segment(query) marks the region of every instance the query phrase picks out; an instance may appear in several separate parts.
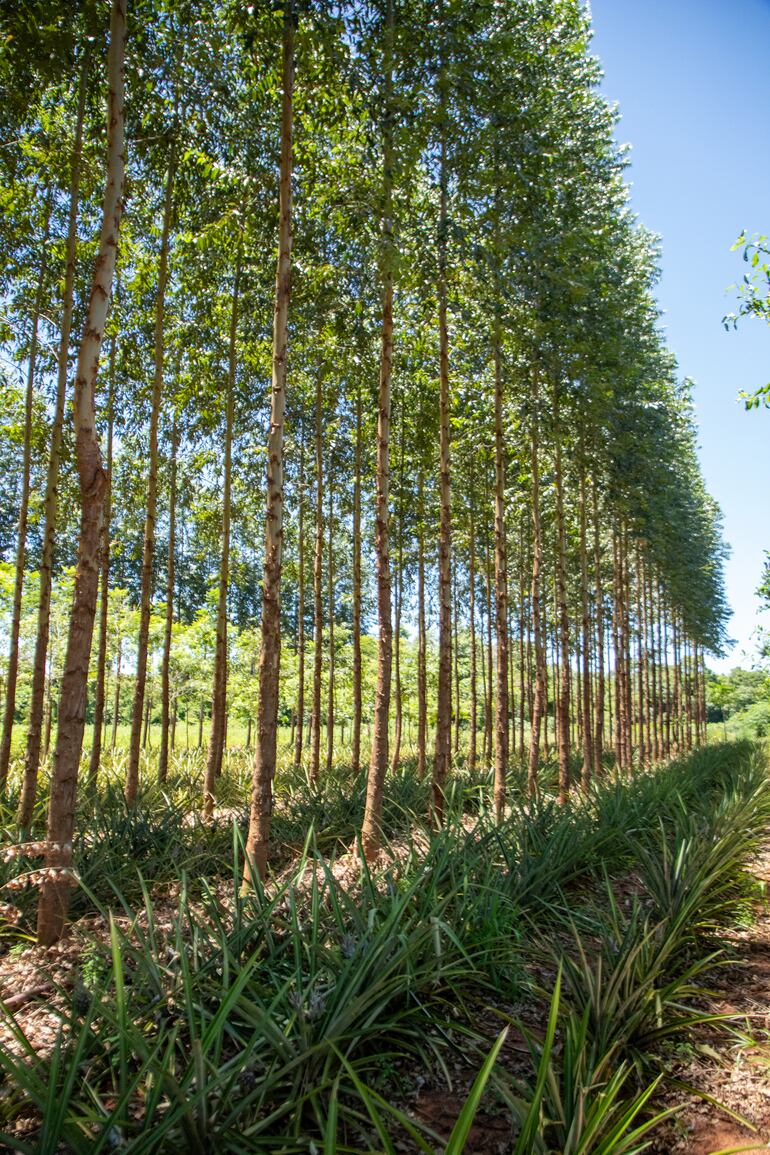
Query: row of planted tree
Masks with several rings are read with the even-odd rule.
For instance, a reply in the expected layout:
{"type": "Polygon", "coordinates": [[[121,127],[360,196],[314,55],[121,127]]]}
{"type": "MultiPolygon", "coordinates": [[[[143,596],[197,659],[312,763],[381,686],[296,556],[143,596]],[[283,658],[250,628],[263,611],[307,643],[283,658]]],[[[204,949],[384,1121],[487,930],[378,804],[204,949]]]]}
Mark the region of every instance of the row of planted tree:
{"type": "Polygon", "coordinates": [[[386,772],[403,752],[405,712],[416,720],[415,754],[433,782],[433,817],[438,823],[453,750],[494,764],[494,810],[504,816],[509,759],[524,755],[534,791],[551,708],[562,799],[569,789],[570,750],[581,753],[583,786],[613,749],[620,767],[649,762],[702,737],[705,723],[703,653],[720,648],[725,621],[719,515],[699,476],[690,397],[662,340],[653,296],[657,246],[630,216],[611,112],[598,95],[585,11],[572,0],[426,4],[411,0],[242,6],[209,0],[112,2],[109,37],[104,3],[86,0],[2,14],[3,247],[4,441],[21,466],[3,482],[3,547],[15,554],[0,775],[8,778],[14,719],[25,733],[21,826],[30,821],[46,728],[46,697],[58,699],[39,926],[41,942],[60,935],[69,893],[77,784],[87,710],[93,725],[90,778],[97,777],[111,682],[116,722],[122,681],[132,686],[126,796],[136,799],[152,679],[162,715],[158,773],[164,776],[179,703],[180,631],[208,616],[212,629],[205,812],[213,811],[234,690],[229,672],[247,651],[255,761],[246,873],[266,871],[279,724],[293,721],[293,758],[320,774],[323,723],[329,760],[334,757],[335,709],[346,686],[351,764],[370,763],[362,848],[377,855],[386,772]],[[54,581],[73,560],[77,569],[58,686],[48,642],[54,581]],[[115,624],[113,588],[136,605],[135,637],[115,624]],[[34,572],[36,622],[28,652],[19,639],[34,572]],[[72,409],[68,403],[72,334],[80,332],[72,409]],[[97,126],[105,74],[108,109],[106,142],[97,126]]]}

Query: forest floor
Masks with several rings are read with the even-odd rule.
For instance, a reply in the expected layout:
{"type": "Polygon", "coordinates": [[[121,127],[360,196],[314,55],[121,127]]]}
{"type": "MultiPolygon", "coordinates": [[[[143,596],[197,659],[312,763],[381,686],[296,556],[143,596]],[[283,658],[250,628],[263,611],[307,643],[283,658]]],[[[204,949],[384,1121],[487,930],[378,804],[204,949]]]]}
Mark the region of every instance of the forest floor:
{"type": "MultiPolygon", "coordinates": [[[[6,1078],[0,1089],[0,1130],[15,1143],[0,1150],[37,1151],[40,1120],[65,1083],[76,1130],[91,1127],[93,1097],[116,1120],[124,1149],[145,1151],[144,1105],[158,1079],[154,1056],[146,1055],[146,1069],[115,1069],[115,1038],[133,1031],[126,1048],[139,1056],[148,1038],[176,1039],[177,1076],[196,1112],[200,1097],[193,1039],[211,1035],[209,1104],[205,1118],[216,1144],[219,1105],[271,1073],[272,1054],[295,1054],[264,1102],[286,1102],[298,1062],[316,1079],[315,1055],[337,1056],[340,1039],[362,1038],[358,1073],[388,1105],[386,1152],[442,1151],[487,1053],[507,1026],[496,1069],[462,1149],[469,1155],[510,1155],[519,1130],[512,1099],[531,1094],[563,957],[587,954],[584,971],[564,984],[550,1078],[563,1078],[565,1026],[588,980],[603,973],[608,998],[611,968],[644,956],[642,971],[628,971],[642,993],[670,930],[687,951],[720,952],[720,961],[670,996],[663,1017],[675,1019],[681,1007],[726,1019],[672,1031],[645,1052],[639,1083],[632,1071],[637,1040],[656,1025],[654,1007],[636,1034],[621,1029],[603,1044],[630,1069],[624,1096],[664,1075],[634,1126],[651,1113],[676,1109],[645,1138],[653,1155],[713,1155],[731,1150],[770,1151],[770,815],[761,759],[727,746],[629,781],[606,781],[589,806],[513,810],[504,832],[466,808],[440,839],[414,823],[413,780],[393,783],[409,801],[381,862],[368,882],[351,847],[345,795],[297,796],[285,803],[285,831],[306,830],[306,814],[322,815],[338,846],[306,859],[289,845],[260,905],[240,907],[226,860],[242,806],[222,807],[221,823],[204,827],[182,797],[178,809],[149,795],[143,812],[126,814],[109,794],[86,820],[94,825],[83,841],[80,862],[101,912],[82,902],[65,940],[47,951],[22,938],[0,951],[0,1059],[6,1078]],[[264,1032],[265,1060],[252,1060],[257,1000],[282,1028],[275,1040],[264,1032]],[[31,1063],[43,1080],[19,1100],[9,1089],[31,1063]],[[155,877],[146,905],[131,876],[142,858],[155,877]],[[186,893],[177,867],[181,847],[203,885],[186,893]],[[675,924],[666,896],[688,906],[687,921],[675,924]],[[67,1073],[81,1069],[93,1080],[82,1094],[67,1073]],[[649,957],[640,955],[650,926],[661,936],[649,957]],[[402,1121],[413,1120],[430,1146],[413,1141],[402,1121]],[[221,1006],[231,998],[232,1014],[211,1033],[221,1006]],[[57,1072],[62,1026],[69,1039],[57,1072]],[[116,1080],[123,1078],[129,1096],[123,1105],[116,1080]],[[724,810],[726,784],[737,791],[724,810]],[[703,901],[688,907],[695,886],[703,901]],[[242,1005],[236,987],[252,992],[242,1005]]],[[[64,1111],[44,1150],[80,1153],[64,1111]]],[[[653,993],[682,971],[675,944],[666,964],[648,980],[653,993]]],[[[358,1150],[384,1149],[358,1128],[355,1104],[345,1124],[358,1150]]],[[[526,1147],[527,1155],[564,1150],[557,1135],[526,1147]]],[[[589,1105],[608,1077],[583,1083],[589,1105]]],[[[151,1151],[181,1151],[176,1139],[151,1151]]],[[[308,1125],[301,1104],[292,1127],[308,1125]]],[[[609,1155],[629,1147],[596,1147],[609,1155]]]]}

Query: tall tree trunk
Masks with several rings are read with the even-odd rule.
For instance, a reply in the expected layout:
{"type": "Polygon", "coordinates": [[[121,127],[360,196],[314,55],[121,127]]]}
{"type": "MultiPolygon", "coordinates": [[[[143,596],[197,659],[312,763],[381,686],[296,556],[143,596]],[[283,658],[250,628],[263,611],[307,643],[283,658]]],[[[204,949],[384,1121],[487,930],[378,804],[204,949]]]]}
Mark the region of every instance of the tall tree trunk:
{"type": "Polygon", "coordinates": [[[88,774],[88,787],[92,792],[96,786],[101,755],[103,736],[102,732],[105,709],[109,595],[111,494],[113,445],[115,356],[116,339],[114,334],[111,339],[108,375],[109,379],[106,471],[109,483],[105,500],[104,519],[102,531],[101,592],[99,611],[99,634],[97,654],[97,672],[94,702],[93,733],[88,774]]]}
{"type": "Polygon", "coordinates": [[[174,612],[176,527],[177,473],[178,429],[176,411],[172,426],[169,489],[169,530],[163,649],[161,669],[161,735],[158,765],[158,780],[162,785],[167,779],[169,755],[170,704],[171,698],[170,675],[170,666],[174,612]]]}
{"type": "Polygon", "coordinates": [[[418,602],[418,668],[417,672],[418,692],[418,731],[417,744],[418,774],[421,779],[425,776],[427,752],[427,641],[425,595],[425,557],[424,526],[425,514],[424,491],[424,479],[421,471],[418,480],[418,515],[419,519],[418,536],[418,588],[417,592],[418,602]]]}
{"type": "Polygon", "coordinates": [[[469,633],[470,655],[470,702],[468,768],[472,774],[476,767],[477,759],[478,704],[477,685],[477,649],[475,612],[476,586],[476,532],[475,509],[475,475],[473,467],[473,458],[471,454],[469,485],[470,494],[469,505],[469,633]]]}
{"type": "MultiPolygon", "coordinates": [[[[304,422],[300,427],[300,447],[298,501],[298,600],[297,623],[298,683],[296,714],[296,726],[293,761],[296,768],[301,766],[303,748],[305,705],[305,546],[305,439],[304,422]]],[[[249,739],[250,735],[251,720],[249,720],[249,739]]]]}
{"type": "Polygon", "coordinates": [[[353,502],[352,625],[353,669],[352,736],[352,768],[354,775],[359,772],[361,760],[362,679],[361,627],[362,623],[361,584],[361,491],[362,457],[362,403],[360,383],[356,383],[355,470],[353,502]]]}
{"type": "Polygon", "coordinates": [[[381,348],[378,399],[375,523],[378,618],[378,667],[374,714],[374,727],[362,835],[362,849],[367,860],[373,861],[379,853],[382,835],[381,824],[384,784],[388,761],[392,658],[392,624],[389,540],[389,450],[393,345],[393,306],[395,250],[393,213],[393,177],[394,155],[393,126],[393,55],[395,23],[394,0],[387,0],[384,45],[384,100],[382,260],[381,265],[382,299],[381,348]]]}
{"type": "Polygon", "coordinates": [[[595,477],[592,484],[592,504],[594,539],[594,575],[596,606],[595,616],[596,620],[597,673],[594,712],[593,772],[596,777],[601,775],[603,767],[605,698],[604,616],[604,595],[603,590],[601,545],[597,487],[595,477]]]}
{"type": "Polygon", "coordinates": [[[23,781],[18,820],[23,830],[30,824],[36,796],[46,692],[46,676],[50,623],[53,559],[58,509],[60,464],[67,382],[70,340],[74,302],[74,285],[76,269],[77,230],[83,135],[90,54],[86,50],[81,69],[77,117],[70,173],[69,205],[61,327],[58,353],[57,384],[44,502],[44,522],[39,580],[39,600],[23,781]]]}
{"type": "Polygon", "coordinates": [[[495,318],[493,344],[495,387],[495,598],[497,647],[496,690],[494,801],[495,818],[498,823],[503,820],[506,798],[506,778],[508,766],[508,715],[509,707],[508,662],[507,554],[505,511],[505,449],[503,419],[503,389],[501,351],[502,328],[499,318],[495,318]]]}
{"type": "Polygon", "coordinates": [[[153,578],[156,526],[158,471],[158,428],[162,394],[164,366],[164,321],[168,266],[169,243],[172,219],[176,161],[175,148],[172,143],[166,180],[155,314],[154,345],[154,366],[149,439],[149,459],[141,579],[139,629],[131,732],[125,793],[128,804],[133,805],[136,799],[139,779],[141,728],[146,685],[153,578]]]}
{"type": "MultiPolygon", "coordinates": [[[[439,483],[440,524],[439,529],[439,615],[437,711],[432,789],[433,820],[438,826],[443,822],[445,782],[449,771],[451,753],[452,633],[451,479],[450,440],[449,350],[447,316],[447,183],[448,179],[445,132],[442,124],[440,148],[440,202],[438,232],[438,276],[437,287],[439,322],[439,483]]],[[[442,119],[445,114],[445,91],[444,70],[442,64],[441,89],[442,119]]]]}
{"type": "Polygon", "coordinates": [[[312,694],[310,778],[311,782],[317,781],[320,767],[323,647],[323,553],[324,549],[323,496],[323,367],[317,374],[315,397],[315,451],[316,473],[315,500],[315,544],[313,578],[314,612],[314,657],[312,694]]]}
{"type": "Polygon", "coordinates": [[[587,792],[590,784],[594,755],[594,745],[591,712],[591,627],[588,582],[587,511],[586,492],[586,464],[582,457],[579,487],[581,606],[582,632],[582,721],[583,761],[581,777],[582,789],[587,792]]]}
{"type": "Polygon", "coordinates": [[[31,476],[32,421],[38,342],[38,332],[47,272],[47,254],[51,215],[51,191],[46,194],[46,215],[38,279],[31,321],[31,330],[25,396],[22,480],[17,529],[17,543],[12,601],[8,664],[6,673],[3,723],[0,741],[0,794],[4,793],[9,769],[16,700],[22,596],[25,573],[26,546],[31,476]]]}
{"type": "Polygon", "coordinates": [[[561,431],[559,412],[559,383],[554,379],[553,398],[555,433],[556,544],[556,617],[558,632],[559,668],[559,690],[556,735],[559,769],[559,802],[565,805],[569,790],[570,700],[569,620],[566,587],[566,537],[564,503],[561,431]]]}
{"type": "Polygon", "coordinates": [[[125,165],[124,148],[124,104],[125,0],[113,0],[107,68],[109,90],[107,175],[99,246],[75,378],[75,407],[76,454],[81,498],[81,515],[76,576],[65,663],[59,699],[58,722],[47,827],[46,877],[41,885],[37,922],[38,944],[49,947],[62,936],[69,904],[76,793],[84,726],[87,681],[99,576],[102,520],[108,485],[95,426],[95,390],[102,342],[111,296],[122,210],[125,165]]]}
{"type": "Polygon", "coordinates": [[[541,584],[542,540],[540,505],[539,453],[537,419],[534,417],[531,435],[532,519],[533,523],[531,605],[533,638],[535,661],[535,673],[528,766],[528,791],[531,796],[537,795],[541,728],[547,700],[546,677],[546,661],[542,630],[541,584]]]}
{"type": "Polygon", "coordinates": [[[230,567],[232,463],[232,449],[237,361],[237,329],[242,256],[242,231],[239,236],[230,319],[228,367],[225,416],[222,523],[222,531],[212,697],[212,720],[204,787],[204,817],[209,820],[213,814],[217,779],[221,774],[224,749],[227,705],[228,655],[227,628],[227,603],[230,567]]]}
{"type": "Polygon", "coordinates": [[[394,604],[395,616],[394,663],[395,695],[394,738],[391,759],[391,771],[395,773],[399,765],[401,753],[403,722],[402,683],[401,678],[401,630],[403,587],[403,520],[404,516],[403,499],[404,477],[405,427],[405,415],[402,405],[399,441],[399,492],[396,517],[397,523],[396,575],[394,604]]]}
{"type": "Polygon", "coordinates": [[[275,297],[270,435],[268,439],[267,502],[262,617],[262,639],[259,674],[260,691],[258,708],[256,753],[253,774],[249,828],[245,850],[244,883],[248,885],[254,873],[265,878],[272,812],[272,785],[276,769],[280,659],[280,590],[283,530],[283,451],[289,302],[290,298],[292,221],[291,215],[292,145],[295,24],[294,0],[285,0],[282,43],[282,96],[279,214],[279,245],[275,297]]]}
{"type": "Polygon", "coordinates": [[[334,593],[335,573],[334,569],[333,504],[333,460],[329,461],[328,507],[328,555],[327,578],[328,622],[328,674],[327,697],[327,736],[326,767],[327,775],[331,772],[333,763],[335,714],[335,657],[334,618],[335,612],[334,593]]]}

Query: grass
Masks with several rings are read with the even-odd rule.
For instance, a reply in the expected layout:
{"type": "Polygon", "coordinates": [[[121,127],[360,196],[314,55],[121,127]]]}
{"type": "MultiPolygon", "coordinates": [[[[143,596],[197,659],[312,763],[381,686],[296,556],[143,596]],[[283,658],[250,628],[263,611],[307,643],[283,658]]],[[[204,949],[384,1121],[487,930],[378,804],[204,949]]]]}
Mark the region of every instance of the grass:
{"type": "MultiPolygon", "coordinates": [[[[314,788],[299,772],[284,770],[277,788],[275,877],[243,897],[239,888],[249,761],[231,754],[221,794],[233,813],[208,827],[197,818],[201,765],[178,759],[164,791],[146,781],[137,807],[127,809],[120,790],[121,759],[105,765],[98,796],[82,800],[75,857],[82,880],[74,913],[101,912],[110,935],[96,935],[67,987],[54,1000],[62,1024],[54,1051],[40,1054],[6,1014],[17,1045],[0,1052],[0,1143],[21,1152],[248,1152],[462,1151],[477,1112],[494,1100],[510,1122],[510,1149],[523,1155],[641,1152],[662,1116],[654,1110],[654,1056],[711,1016],[702,1010],[704,986],[721,957],[720,931],[749,909],[745,864],[768,826],[770,800],[763,754],[744,743],[705,748],[678,762],[626,779],[610,774],[567,807],[526,799],[522,772],[511,774],[511,814],[496,827],[488,810],[489,775],[457,772],[448,802],[446,827],[431,837],[424,826],[429,788],[408,762],[389,780],[385,824],[394,853],[376,872],[348,865],[343,886],[336,858],[354,845],[364,803],[364,777],[338,766],[314,788]],[[451,1084],[457,1062],[466,1063],[452,1136],[430,1130],[412,1093],[418,1072],[451,1084]],[[530,1039],[529,1070],[511,1062],[503,1034],[481,1025],[483,1008],[530,1039]],[[522,1005],[541,1023],[536,1031],[518,1021],[522,1005]]],[[[17,940],[31,924],[34,893],[21,900],[22,922],[5,933],[17,940]]],[[[11,809],[1,816],[9,839],[15,836],[11,809]]],[[[18,862],[3,866],[3,880],[19,871],[18,862]]]]}

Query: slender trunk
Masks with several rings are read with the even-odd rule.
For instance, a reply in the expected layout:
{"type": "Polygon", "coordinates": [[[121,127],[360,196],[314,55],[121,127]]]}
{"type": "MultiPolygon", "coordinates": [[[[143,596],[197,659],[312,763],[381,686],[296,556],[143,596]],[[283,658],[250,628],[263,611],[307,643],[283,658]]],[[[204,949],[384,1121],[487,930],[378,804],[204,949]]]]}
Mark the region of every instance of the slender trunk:
{"type": "Polygon", "coordinates": [[[555,455],[556,522],[556,607],[559,647],[559,671],[560,675],[556,738],[559,768],[559,802],[565,805],[569,791],[570,699],[569,623],[566,589],[566,537],[564,503],[561,432],[559,413],[559,386],[554,380],[553,395],[556,450],[555,455]]]}
{"type": "Polygon", "coordinates": [[[507,559],[505,513],[505,455],[503,417],[503,389],[501,351],[501,322],[496,317],[495,322],[493,354],[495,379],[495,599],[497,647],[496,690],[494,801],[495,818],[498,823],[503,820],[506,798],[506,778],[508,766],[508,706],[509,702],[508,683],[508,619],[507,596],[507,559]]]}
{"type": "MultiPolygon", "coordinates": [[[[450,765],[451,746],[452,640],[452,595],[450,429],[449,358],[447,315],[447,175],[446,144],[442,128],[440,164],[440,210],[438,230],[438,281],[437,286],[439,321],[439,484],[440,521],[439,532],[439,638],[437,711],[432,788],[432,807],[434,824],[442,825],[444,810],[444,788],[450,765]]],[[[444,106],[444,84],[442,67],[442,110],[444,106]]]]}
{"type": "Polygon", "coordinates": [[[378,404],[375,522],[375,541],[378,613],[378,670],[375,697],[374,724],[364,817],[362,827],[362,849],[367,860],[372,861],[377,857],[381,843],[381,824],[384,784],[388,763],[390,697],[391,693],[392,649],[391,586],[389,544],[389,449],[393,344],[393,310],[395,249],[392,202],[394,154],[393,129],[393,80],[394,0],[387,0],[386,23],[384,43],[384,118],[382,256],[381,265],[382,299],[381,347],[378,404]]]}
{"type": "Polygon", "coordinates": [[[476,767],[477,756],[478,703],[477,694],[477,650],[475,617],[476,577],[476,540],[475,517],[475,474],[473,468],[473,460],[471,456],[470,469],[469,542],[469,633],[470,655],[470,707],[469,730],[468,767],[472,774],[476,767]]]}
{"type": "Polygon", "coordinates": [[[353,664],[352,770],[355,775],[359,772],[361,760],[362,680],[361,628],[362,624],[361,585],[361,487],[362,461],[362,402],[360,384],[356,384],[355,469],[353,502],[352,625],[353,664]]]}
{"type": "Polygon", "coordinates": [[[418,514],[419,518],[418,537],[418,587],[417,591],[418,603],[418,669],[417,673],[418,691],[418,729],[417,744],[418,774],[420,778],[425,777],[427,749],[427,648],[425,594],[425,560],[424,527],[425,510],[424,501],[424,478],[420,471],[418,482],[418,514]]]}
{"type": "Polygon", "coordinates": [[[87,51],[84,56],[79,84],[79,98],[70,176],[69,202],[61,328],[58,355],[57,385],[44,502],[44,522],[39,580],[39,601],[23,782],[18,818],[21,828],[29,827],[36,796],[46,689],[46,676],[50,623],[53,559],[58,509],[60,464],[67,382],[70,339],[73,315],[77,244],[77,227],[84,119],[88,83],[89,55],[87,51]]]}
{"type": "Polygon", "coordinates": [[[403,501],[405,434],[405,415],[402,408],[400,427],[399,478],[399,494],[397,512],[397,544],[395,598],[395,627],[394,660],[395,698],[394,739],[391,760],[391,769],[394,774],[399,766],[401,753],[403,720],[403,712],[401,670],[401,628],[403,589],[403,524],[404,514],[403,501]]]}
{"type": "Polygon", "coordinates": [[[87,681],[99,576],[102,521],[108,486],[95,426],[95,392],[101,346],[111,297],[121,217],[124,180],[124,81],[125,21],[124,0],[113,0],[107,68],[109,89],[107,178],[99,246],[75,378],[75,407],[76,454],[81,498],[81,517],[75,586],[64,671],[60,692],[56,746],[52,776],[47,830],[46,877],[41,885],[37,923],[38,944],[48,947],[59,940],[63,932],[69,904],[76,793],[84,726],[87,681]]]}
{"type": "Polygon", "coordinates": [[[328,492],[328,564],[327,568],[328,612],[328,675],[327,698],[327,738],[326,767],[327,775],[331,772],[333,763],[335,712],[335,688],[334,617],[335,613],[334,592],[335,574],[334,570],[333,507],[333,461],[330,460],[328,492]]]}
{"type": "Polygon", "coordinates": [[[580,563],[581,585],[582,647],[582,721],[583,761],[581,777],[583,791],[587,791],[589,787],[594,756],[594,743],[591,712],[591,626],[589,602],[588,581],[587,512],[586,503],[586,469],[584,458],[581,463],[579,491],[580,511],[580,563]]]}
{"type": "Polygon", "coordinates": [[[315,506],[315,545],[313,579],[314,609],[314,658],[312,698],[310,780],[317,781],[320,767],[323,643],[323,552],[324,548],[323,501],[323,370],[319,370],[316,382],[315,401],[315,449],[316,471],[315,506]]]}
{"type": "Polygon", "coordinates": [[[592,489],[592,505],[594,528],[594,576],[596,595],[596,638],[597,656],[596,660],[597,674],[594,713],[594,733],[593,758],[594,776],[602,774],[604,746],[605,678],[604,633],[604,598],[602,576],[602,563],[597,486],[594,478],[592,489]]]}
{"type": "MultiPolygon", "coordinates": [[[[297,768],[301,766],[303,747],[305,704],[305,531],[305,442],[304,423],[300,429],[300,448],[298,502],[298,596],[297,627],[298,683],[296,714],[296,729],[294,739],[294,764],[297,768]]],[[[251,719],[249,719],[249,732],[246,745],[250,744],[251,719]]]]}
{"type": "Polygon", "coordinates": [[[258,709],[256,753],[253,774],[249,828],[245,850],[244,883],[248,886],[254,873],[265,878],[272,812],[272,785],[276,768],[280,656],[280,591],[283,526],[283,450],[288,323],[291,271],[291,195],[295,17],[293,0],[286,0],[284,8],[282,47],[282,92],[279,227],[279,249],[276,275],[270,434],[268,439],[267,502],[262,617],[262,640],[259,675],[260,692],[258,709]]]}
{"type": "Polygon", "coordinates": [[[5,684],[5,696],[2,733],[0,740],[0,795],[5,791],[10,761],[12,735],[16,703],[16,690],[18,674],[19,642],[23,588],[25,573],[26,545],[31,477],[32,418],[38,345],[38,330],[47,273],[47,253],[51,215],[51,192],[46,195],[46,216],[39,272],[31,322],[31,331],[25,397],[21,495],[18,518],[14,584],[12,600],[8,663],[5,684]]]}
{"type": "Polygon", "coordinates": [[[169,530],[163,649],[161,669],[161,735],[158,766],[158,781],[162,784],[167,780],[169,753],[170,699],[171,695],[170,680],[170,665],[174,611],[177,478],[177,461],[178,439],[177,417],[175,411],[171,430],[169,493],[169,530]]]}
{"type": "Polygon", "coordinates": [[[164,365],[164,320],[168,267],[169,243],[172,222],[175,170],[175,150],[172,144],[166,180],[155,314],[154,345],[154,372],[151,405],[149,441],[149,457],[143,550],[141,573],[140,614],[135,683],[128,765],[125,792],[127,802],[131,806],[136,800],[139,778],[141,727],[146,686],[156,527],[158,471],[158,428],[162,394],[164,365]]]}
{"type": "Polygon", "coordinates": [[[221,775],[225,743],[228,667],[227,616],[231,525],[232,449],[237,361],[237,332],[242,253],[242,232],[239,236],[230,318],[228,371],[226,389],[222,516],[222,531],[212,697],[212,717],[208,756],[204,784],[204,816],[207,820],[213,816],[217,778],[221,775]]]}
{"type": "Polygon", "coordinates": [[[97,654],[97,672],[94,702],[93,732],[88,775],[88,787],[92,792],[96,785],[101,755],[106,694],[106,676],[108,629],[110,549],[111,491],[113,446],[115,354],[116,340],[113,334],[110,343],[107,445],[106,470],[109,483],[105,501],[104,521],[102,533],[101,592],[99,619],[99,636],[97,654]]]}
{"type": "Polygon", "coordinates": [[[533,523],[531,604],[535,659],[535,674],[528,767],[528,790],[530,795],[535,796],[538,790],[538,773],[541,729],[546,699],[546,661],[543,643],[541,619],[541,577],[542,545],[539,478],[539,454],[537,420],[533,421],[531,437],[532,516],[533,523]]]}

